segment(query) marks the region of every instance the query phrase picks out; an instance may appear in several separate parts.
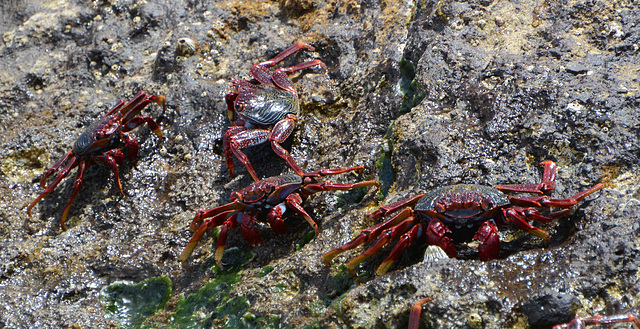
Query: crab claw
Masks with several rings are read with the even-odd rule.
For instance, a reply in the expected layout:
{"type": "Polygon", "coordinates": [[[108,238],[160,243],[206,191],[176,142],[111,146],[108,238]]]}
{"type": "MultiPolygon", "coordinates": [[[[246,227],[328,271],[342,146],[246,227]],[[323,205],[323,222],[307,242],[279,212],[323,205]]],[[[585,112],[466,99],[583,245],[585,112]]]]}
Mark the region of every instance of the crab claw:
{"type": "Polygon", "coordinates": [[[281,203],[276,206],[268,213],[267,217],[267,221],[274,232],[278,235],[282,235],[286,234],[286,229],[284,224],[284,220],[280,217],[286,212],[286,207],[284,203],[281,203]]]}
{"type": "Polygon", "coordinates": [[[251,215],[247,213],[244,213],[241,220],[240,227],[241,233],[246,241],[252,246],[259,245],[261,244],[261,238],[258,230],[253,225],[255,222],[255,218],[251,215]]]}

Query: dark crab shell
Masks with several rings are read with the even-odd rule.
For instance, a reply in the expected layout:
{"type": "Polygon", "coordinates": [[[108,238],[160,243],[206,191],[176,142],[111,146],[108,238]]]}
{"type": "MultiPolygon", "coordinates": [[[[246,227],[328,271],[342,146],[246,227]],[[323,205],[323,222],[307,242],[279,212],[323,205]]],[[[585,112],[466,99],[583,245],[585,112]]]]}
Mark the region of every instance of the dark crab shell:
{"type": "Polygon", "coordinates": [[[414,209],[419,212],[425,213],[430,217],[437,217],[446,225],[451,229],[456,229],[467,228],[471,229],[494,217],[494,214],[502,208],[511,205],[510,201],[504,193],[494,188],[487,186],[472,184],[461,184],[446,186],[436,188],[424,195],[416,205],[414,209]]]}
{"type": "Polygon", "coordinates": [[[122,117],[119,114],[115,115],[107,116],[89,126],[78,138],[74,143],[72,150],[76,156],[84,156],[89,155],[96,151],[104,152],[105,148],[107,150],[112,149],[117,147],[120,141],[121,136],[122,126],[119,121],[122,117]],[[101,140],[105,142],[95,143],[101,140]],[[99,132],[102,136],[98,137],[99,132]]]}
{"type": "Polygon", "coordinates": [[[293,193],[301,187],[302,181],[301,177],[294,174],[287,175],[284,175],[272,177],[254,183],[243,189],[233,193],[231,199],[233,200],[237,199],[248,206],[251,204],[252,206],[270,208],[284,201],[288,195],[293,193]]]}
{"type": "Polygon", "coordinates": [[[288,91],[262,85],[254,85],[247,88],[240,88],[238,97],[234,103],[239,115],[251,122],[260,125],[272,125],[285,118],[287,114],[293,114],[298,115],[300,109],[299,102],[296,94],[288,91]]]}

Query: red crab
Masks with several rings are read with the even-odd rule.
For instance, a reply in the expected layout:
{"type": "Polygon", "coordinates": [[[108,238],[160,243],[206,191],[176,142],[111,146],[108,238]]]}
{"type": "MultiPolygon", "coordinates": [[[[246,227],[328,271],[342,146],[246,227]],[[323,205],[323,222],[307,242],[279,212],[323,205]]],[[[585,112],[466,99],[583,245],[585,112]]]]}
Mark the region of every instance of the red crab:
{"type": "Polygon", "coordinates": [[[286,161],[296,174],[303,176],[304,174],[291,155],[279,144],[286,140],[293,131],[300,108],[298,96],[293,84],[287,74],[311,67],[319,66],[326,71],[326,65],[319,60],[315,60],[302,63],[289,67],[275,69],[272,73],[266,69],[274,66],[291,55],[304,48],[314,52],[315,48],[303,42],[299,42],[286,49],[270,60],[254,64],[249,71],[254,80],[234,79],[233,84],[238,90],[226,95],[225,99],[228,107],[228,113],[232,124],[223,136],[223,146],[229,173],[233,178],[233,156],[243,163],[254,180],[260,181],[247,156],[243,153],[242,149],[270,141],[272,148],[277,155],[286,161]]]}
{"type": "Polygon", "coordinates": [[[553,161],[543,161],[544,171],[541,184],[525,184],[503,185],[494,187],[466,184],[441,187],[409,199],[393,203],[382,207],[367,217],[375,219],[405,208],[389,219],[370,228],[362,230],[361,234],[346,244],[323,255],[323,261],[329,265],[338,254],[377,238],[370,248],[346,264],[351,273],[363,261],[380,250],[385,244],[400,236],[399,241],[389,255],[377,269],[376,274],[385,274],[392,264],[415,239],[425,237],[428,244],[439,246],[451,257],[455,258],[457,254],[453,241],[479,240],[479,259],[484,260],[497,259],[499,254],[499,238],[497,234],[497,226],[511,224],[546,241],[550,238],[547,232],[529,224],[528,219],[546,223],[570,213],[569,208],[585,197],[603,187],[601,183],[565,199],[555,199],[543,194],[555,189],[556,165],[553,161]],[[519,192],[541,194],[537,196],[515,196],[507,195],[502,192],[519,192]],[[558,211],[541,213],[538,208],[547,209],[552,207],[562,208],[558,211]]]}
{"type": "Polygon", "coordinates": [[[242,235],[252,246],[261,244],[261,238],[257,229],[254,225],[255,221],[267,222],[276,234],[281,235],[286,234],[283,215],[288,208],[302,216],[314,229],[317,237],[319,232],[317,224],[307,213],[301,205],[307,197],[315,193],[332,190],[347,190],[359,187],[370,186],[380,186],[377,181],[365,181],[357,183],[345,184],[317,181],[318,177],[338,174],[351,171],[363,171],[363,166],[348,168],[324,169],[299,176],[291,174],[272,177],[256,182],[243,189],[230,193],[232,202],[212,209],[198,211],[189,228],[195,233],[179,258],[184,265],[206,231],[218,226],[222,226],[220,231],[214,256],[215,261],[220,268],[228,230],[239,226],[242,235]]]}
{"type": "Polygon", "coordinates": [[[640,329],[640,322],[634,315],[630,314],[623,315],[619,315],[603,316],[599,315],[591,317],[581,318],[577,318],[566,324],[562,324],[554,326],[553,329],[586,329],[587,326],[596,325],[605,325],[608,327],[613,324],[620,323],[631,323],[635,329],[640,329]]]}
{"type": "Polygon", "coordinates": [[[118,173],[118,165],[126,158],[130,161],[135,161],[139,147],[137,142],[128,132],[143,124],[147,124],[162,142],[162,132],[159,125],[150,117],[143,115],[138,115],[149,103],[153,102],[163,106],[163,114],[165,109],[165,97],[158,95],[148,95],[141,90],[132,101],[125,103],[122,99],[99,121],[94,123],[81,134],[75,142],[71,151],[67,153],[58,161],[42,176],[40,184],[45,189],[27,208],[27,213],[31,216],[31,210],[37,203],[54,189],[75,167],[79,167],[73,190],[61,218],[61,227],[65,230],[65,222],[68,212],[82,185],[85,168],[94,163],[98,163],[110,168],[114,174],[119,191],[124,195],[118,173]],[[47,179],[62,167],[52,183],[47,186],[47,179]]]}

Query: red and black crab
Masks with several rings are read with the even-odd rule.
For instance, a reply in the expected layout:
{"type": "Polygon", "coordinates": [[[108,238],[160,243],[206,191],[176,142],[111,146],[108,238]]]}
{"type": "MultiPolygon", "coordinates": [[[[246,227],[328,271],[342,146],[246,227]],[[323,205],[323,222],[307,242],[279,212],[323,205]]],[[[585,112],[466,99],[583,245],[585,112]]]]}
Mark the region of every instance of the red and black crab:
{"type": "Polygon", "coordinates": [[[194,234],[179,258],[185,266],[192,252],[206,231],[221,225],[221,227],[214,256],[217,266],[222,267],[221,262],[225,246],[228,231],[239,226],[241,234],[251,245],[261,244],[261,238],[257,229],[254,225],[256,221],[268,223],[273,231],[278,235],[282,235],[286,233],[283,215],[287,209],[291,209],[305,219],[314,229],[317,237],[319,233],[317,224],[302,207],[302,203],[311,195],[324,191],[337,190],[348,190],[359,187],[380,186],[377,181],[367,181],[346,184],[327,182],[319,182],[317,178],[329,175],[334,175],[351,171],[364,171],[362,166],[348,168],[322,169],[311,173],[307,173],[300,176],[292,174],[270,177],[254,183],[245,188],[231,193],[231,202],[211,209],[198,211],[191,223],[190,228],[194,234]]]}
{"type": "Polygon", "coordinates": [[[27,207],[27,213],[31,216],[31,209],[43,198],[56,188],[56,186],[77,166],[78,170],[73,189],[60,221],[62,229],[65,229],[65,221],[71,206],[78,193],[83,182],[83,177],[86,167],[96,163],[109,167],[114,174],[119,191],[124,195],[118,172],[118,165],[122,163],[125,158],[132,162],[136,160],[139,146],[136,140],[128,132],[146,123],[162,142],[162,130],[155,120],[148,116],[139,114],[148,104],[153,102],[163,107],[163,113],[166,108],[165,103],[165,97],[160,95],[148,95],[141,90],[132,101],[125,103],[122,99],[100,120],[95,122],[80,135],[73,145],[72,149],[45,172],[41,179],[40,186],[46,189],[27,207]],[[53,182],[47,185],[47,179],[59,171],[53,182]]]}
{"type": "Polygon", "coordinates": [[[551,161],[543,161],[544,170],[542,182],[538,184],[524,184],[502,185],[494,187],[470,184],[464,184],[440,187],[426,193],[382,207],[367,217],[375,219],[402,210],[391,218],[362,231],[358,236],[346,244],[323,255],[323,260],[328,266],[338,254],[375,239],[374,243],[364,252],[347,263],[348,270],[353,272],[360,263],[380,250],[386,244],[399,236],[399,240],[389,255],[377,269],[376,274],[384,274],[401,255],[404,250],[419,238],[426,238],[427,244],[441,247],[449,256],[455,258],[457,254],[454,242],[472,238],[479,241],[479,260],[498,259],[500,247],[497,226],[511,224],[546,241],[550,238],[546,231],[530,225],[528,219],[546,223],[566,215],[570,212],[569,208],[590,194],[602,188],[603,184],[597,184],[586,190],[564,199],[556,199],[544,194],[556,188],[556,164],[551,161]],[[503,192],[534,193],[538,196],[507,195],[503,192]],[[541,212],[540,209],[561,208],[552,212],[541,212]]]}
{"type": "Polygon", "coordinates": [[[312,60],[288,67],[276,69],[270,73],[267,68],[277,65],[281,61],[302,49],[315,51],[314,47],[302,42],[298,42],[283,51],[270,60],[252,65],[249,72],[253,78],[250,82],[243,79],[234,79],[233,84],[238,90],[225,95],[231,125],[223,136],[223,148],[225,153],[228,172],[233,178],[233,155],[243,164],[256,183],[260,180],[248,158],[242,151],[242,149],[260,144],[269,141],[275,153],[287,162],[296,174],[303,176],[303,172],[288,151],[280,145],[289,137],[294,128],[296,119],[299,114],[300,106],[297,92],[291,80],[287,74],[313,67],[318,66],[326,70],[325,64],[319,60],[312,60]]]}

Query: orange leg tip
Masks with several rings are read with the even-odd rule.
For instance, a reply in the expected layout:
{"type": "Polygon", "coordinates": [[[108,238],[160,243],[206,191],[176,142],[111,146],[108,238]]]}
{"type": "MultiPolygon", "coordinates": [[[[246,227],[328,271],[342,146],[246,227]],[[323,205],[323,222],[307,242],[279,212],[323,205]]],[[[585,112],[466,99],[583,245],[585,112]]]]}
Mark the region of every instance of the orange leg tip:
{"type": "Polygon", "coordinates": [[[338,253],[334,251],[330,251],[330,252],[323,254],[322,261],[325,265],[330,266],[333,260],[337,255],[338,253]]]}
{"type": "Polygon", "coordinates": [[[382,275],[386,274],[393,263],[393,261],[384,261],[376,270],[376,275],[382,275]]]}
{"type": "Polygon", "coordinates": [[[535,236],[540,238],[546,242],[549,242],[550,238],[549,234],[546,231],[539,229],[535,230],[533,230],[529,232],[535,236]]]}

